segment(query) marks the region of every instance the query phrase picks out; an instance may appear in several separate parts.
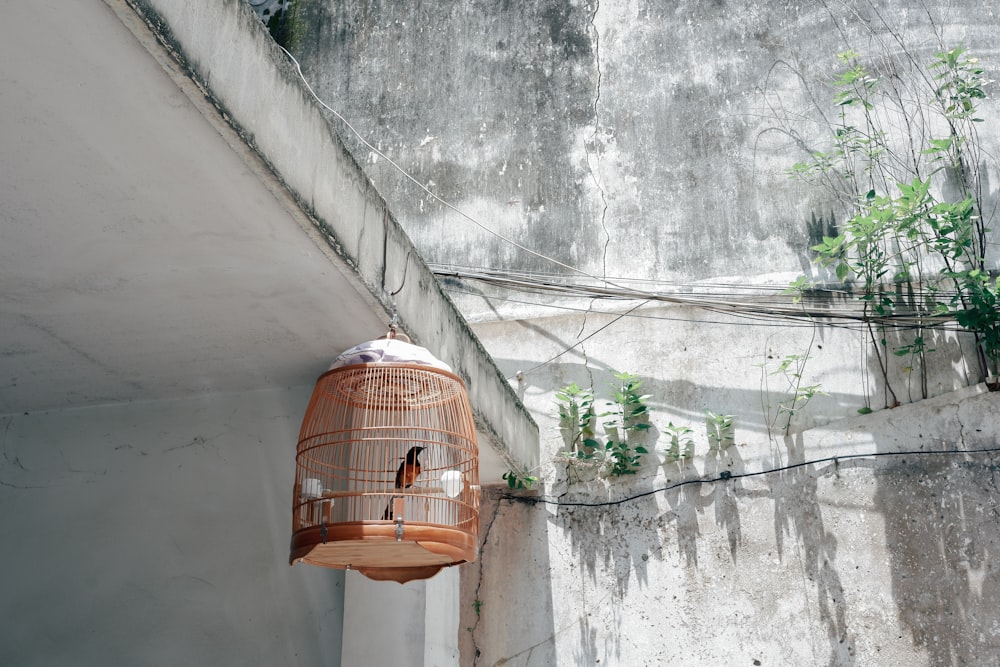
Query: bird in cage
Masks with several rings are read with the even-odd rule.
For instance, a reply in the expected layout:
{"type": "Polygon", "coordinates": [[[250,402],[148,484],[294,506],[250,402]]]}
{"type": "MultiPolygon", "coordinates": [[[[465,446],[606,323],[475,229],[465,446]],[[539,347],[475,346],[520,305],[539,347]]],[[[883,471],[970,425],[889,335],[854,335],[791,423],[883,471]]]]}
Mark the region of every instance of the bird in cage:
{"type": "MultiPolygon", "coordinates": [[[[397,470],[394,482],[394,488],[410,488],[413,484],[421,471],[421,465],[419,459],[419,454],[426,448],[415,446],[410,448],[397,470]]],[[[393,520],[392,502],[390,499],[382,518],[384,520],[393,520]]]]}

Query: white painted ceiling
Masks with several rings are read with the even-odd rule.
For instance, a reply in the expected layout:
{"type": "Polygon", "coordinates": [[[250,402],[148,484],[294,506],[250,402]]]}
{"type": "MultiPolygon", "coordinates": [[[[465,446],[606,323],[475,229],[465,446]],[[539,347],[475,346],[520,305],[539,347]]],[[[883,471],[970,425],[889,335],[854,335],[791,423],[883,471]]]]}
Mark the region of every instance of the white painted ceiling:
{"type": "Polygon", "coordinates": [[[0,29],[0,339],[0,414],[312,383],[333,356],[350,345],[384,334],[384,313],[354,279],[349,269],[326,249],[251,156],[206,115],[103,2],[97,0],[34,0],[5,4],[0,29]]]}

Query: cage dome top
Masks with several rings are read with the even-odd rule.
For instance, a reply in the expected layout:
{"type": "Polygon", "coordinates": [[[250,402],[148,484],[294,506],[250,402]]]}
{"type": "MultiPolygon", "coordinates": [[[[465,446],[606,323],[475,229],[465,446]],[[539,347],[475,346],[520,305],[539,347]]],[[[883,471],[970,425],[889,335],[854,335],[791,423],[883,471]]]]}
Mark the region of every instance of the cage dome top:
{"type": "Polygon", "coordinates": [[[387,337],[361,343],[343,352],[331,363],[329,370],[351,365],[367,363],[401,363],[428,366],[451,373],[451,367],[435,357],[426,349],[394,337],[387,337]]]}

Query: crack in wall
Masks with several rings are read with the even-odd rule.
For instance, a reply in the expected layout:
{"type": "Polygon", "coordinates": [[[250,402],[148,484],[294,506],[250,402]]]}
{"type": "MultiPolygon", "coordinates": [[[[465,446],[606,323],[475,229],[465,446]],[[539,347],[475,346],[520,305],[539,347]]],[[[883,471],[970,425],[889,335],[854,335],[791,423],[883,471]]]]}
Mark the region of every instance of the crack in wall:
{"type": "MultiPolygon", "coordinates": [[[[602,250],[602,278],[607,279],[607,257],[611,239],[606,220],[608,208],[607,196],[598,174],[599,165],[595,166],[594,162],[599,160],[599,154],[597,150],[598,134],[600,130],[600,107],[603,72],[601,66],[600,35],[596,22],[597,15],[600,9],[600,4],[598,0],[590,16],[589,26],[593,33],[593,48],[595,68],[597,73],[593,105],[594,123],[589,143],[585,141],[584,146],[587,156],[587,162],[592,181],[597,189],[602,203],[600,218],[600,222],[605,238],[602,250]]],[[[581,342],[580,349],[589,384],[592,389],[594,382],[593,372],[585,349],[581,342]]],[[[580,330],[576,339],[580,340],[595,303],[593,298],[589,303],[582,319],[580,330]]]]}
{"type": "Polygon", "coordinates": [[[598,174],[599,169],[595,167],[592,160],[599,160],[599,151],[597,151],[598,134],[601,126],[599,106],[601,100],[603,72],[601,66],[600,41],[600,34],[596,24],[596,18],[600,8],[600,2],[596,1],[590,19],[590,24],[594,37],[594,59],[597,76],[593,106],[594,112],[594,126],[590,141],[593,150],[585,144],[585,149],[588,159],[588,164],[593,182],[599,193],[602,204],[600,220],[605,239],[602,255],[602,277],[607,279],[607,256],[610,243],[610,236],[606,221],[608,208],[608,202],[606,194],[598,174]]]}
{"type": "Polygon", "coordinates": [[[473,651],[473,667],[477,665],[481,655],[481,651],[477,643],[475,633],[481,620],[481,603],[480,592],[483,581],[483,576],[485,556],[485,549],[488,544],[489,536],[491,529],[499,514],[500,504],[499,496],[496,500],[492,515],[483,532],[481,543],[481,550],[478,560],[478,567],[477,580],[473,600],[473,605],[475,605],[476,619],[472,626],[468,629],[470,634],[473,651]]]}
{"type": "Polygon", "coordinates": [[[8,417],[4,420],[5,422],[3,432],[0,436],[0,452],[2,452],[2,457],[3,461],[21,470],[26,472],[27,470],[16,454],[12,458],[8,453],[7,445],[8,439],[8,432],[11,426],[14,417],[8,417]]]}
{"type": "Polygon", "coordinates": [[[589,316],[597,300],[592,298],[588,304],[587,309],[583,314],[580,328],[577,334],[578,347],[579,351],[583,358],[583,366],[588,378],[588,384],[592,390],[594,383],[593,370],[589,363],[589,358],[584,345],[585,339],[583,336],[589,316]]]}
{"type": "Polygon", "coordinates": [[[961,418],[961,411],[960,406],[956,405],[955,408],[955,419],[959,426],[958,433],[958,449],[966,449],[965,438],[965,426],[961,418]]]}

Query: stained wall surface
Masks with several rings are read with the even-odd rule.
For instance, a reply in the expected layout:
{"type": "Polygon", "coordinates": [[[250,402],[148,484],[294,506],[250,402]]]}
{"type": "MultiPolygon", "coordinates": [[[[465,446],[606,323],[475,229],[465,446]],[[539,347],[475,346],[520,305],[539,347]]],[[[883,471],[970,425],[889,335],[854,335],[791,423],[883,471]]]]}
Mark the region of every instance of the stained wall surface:
{"type": "MultiPolygon", "coordinates": [[[[939,3],[841,1],[818,4],[783,2],[592,2],[553,0],[544,2],[386,3],[296,0],[288,16],[285,38],[319,96],[349,121],[359,136],[340,123],[340,134],[429,262],[567,274],[568,269],[531,253],[526,248],[593,275],[683,281],[801,271],[809,265],[807,246],[816,241],[808,223],[831,216],[829,196],[789,179],[785,171],[827,145],[838,112],[829,83],[842,68],[836,55],[854,48],[888,85],[913,62],[927,66],[936,52],[963,43],[987,70],[988,78],[998,79],[997,7],[987,0],[939,3]],[[497,234],[489,233],[430,195],[434,193],[497,234]],[[388,159],[413,176],[409,181],[388,159]]],[[[979,128],[988,156],[1000,146],[993,124],[979,128]]],[[[986,100],[983,117],[996,119],[996,101],[986,100]]],[[[996,164],[987,196],[996,201],[996,164]]]]}
{"type": "MultiPolygon", "coordinates": [[[[840,290],[808,304],[818,309],[862,309],[852,293],[816,264],[809,248],[844,221],[845,211],[830,191],[789,178],[788,169],[829,146],[840,113],[830,81],[845,68],[836,55],[853,49],[887,90],[907,80],[900,94],[916,107],[928,104],[935,84],[927,67],[938,52],[963,43],[991,80],[1000,78],[996,7],[980,0],[949,4],[836,2],[813,6],[790,3],[618,2],[467,3],[447,6],[301,0],[292,4],[281,33],[317,94],[351,124],[333,119],[349,149],[386,199],[424,256],[437,267],[443,285],[509,379],[538,412],[551,410],[553,391],[572,382],[602,391],[614,370],[636,373],[663,398],[659,406],[670,419],[700,420],[705,410],[734,414],[763,432],[789,385],[777,366],[792,356],[809,362],[793,366],[799,385],[821,387],[808,411],[798,411],[791,430],[952,391],[984,378],[971,337],[937,330],[867,331],[861,323],[733,314],[726,304],[796,307],[781,290],[799,276],[840,290]],[[531,281],[528,289],[449,273],[455,267],[531,281]],[[646,301],[643,294],[698,297],[709,307],[646,301]],[[568,283],[584,286],[575,301],[553,291],[568,283]],[[932,354],[911,356],[905,350],[918,336],[932,354]],[[590,299],[594,286],[632,299],[590,299]]],[[[977,125],[984,219],[992,229],[986,263],[997,268],[1000,228],[997,224],[1000,140],[993,84],[988,84],[977,125]]],[[[906,119],[891,118],[886,125],[902,128],[906,119]]],[[[934,187],[948,188],[939,174],[934,187]]]]}
{"type": "Polygon", "coordinates": [[[483,542],[479,570],[463,582],[462,665],[836,665],[905,665],[909,667],[994,664],[1000,657],[1000,615],[993,600],[1000,591],[1000,526],[997,480],[1000,397],[978,387],[923,402],[848,420],[772,441],[751,439],[737,429],[737,446],[704,454],[689,462],[649,462],[635,478],[565,484],[565,474],[552,486],[528,495],[495,490],[482,512],[483,542]]]}
{"type": "MultiPolygon", "coordinates": [[[[890,334],[884,344],[863,329],[740,317],[688,305],[601,301],[582,296],[575,302],[529,292],[445,277],[444,284],[541,428],[538,475],[544,504],[494,498],[483,510],[481,560],[463,573],[462,665],[720,665],[930,665],[991,663],[999,647],[990,597],[998,578],[989,558],[998,550],[994,453],[933,453],[997,446],[996,396],[984,394],[969,337],[934,331],[926,340],[936,352],[918,363],[899,352],[910,334],[890,334]],[[555,391],[573,382],[607,397],[614,370],[636,373],[653,409],[645,462],[634,478],[593,479],[552,459],[567,446],[555,415],[555,391]],[[736,446],[712,451],[706,440],[705,411],[735,416],[736,446]],[[681,462],[667,456],[670,426],[691,427],[696,456],[681,462]],[[808,357],[796,382],[777,370],[783,359],[808,357]],[[792,404],[797,386],[820,388],[807,406],[792,404]],[[888,360],[890,383],[879,377],[879,353],[888,360]]],[[[613,277],[616,285],[747,297],[749,287],[783,286],[801,274],[822,282],[831,277],[813,265],[808,247],[842,217],[825,194],[788,178],[785,170],[825,145],[838,113],[829,81],[841,68],[836,55],[853,47],[886,79],[961,42],[981,59],[989,79],[1000,79],[996,8],[991,2],[925,3],[543,2],[433,5],[300,0],[288,17],[285,38],[319,96],[349,120],[360,137],[341,124],[343,139],[429,261],[563,281],[613,277]]],[[[981,104],[985,211],[998,201],[996,99],[981,104]]]]}

